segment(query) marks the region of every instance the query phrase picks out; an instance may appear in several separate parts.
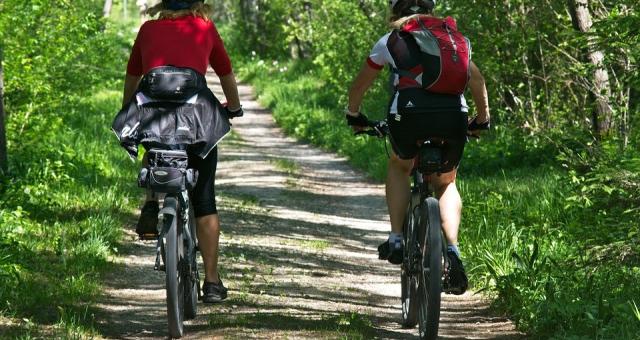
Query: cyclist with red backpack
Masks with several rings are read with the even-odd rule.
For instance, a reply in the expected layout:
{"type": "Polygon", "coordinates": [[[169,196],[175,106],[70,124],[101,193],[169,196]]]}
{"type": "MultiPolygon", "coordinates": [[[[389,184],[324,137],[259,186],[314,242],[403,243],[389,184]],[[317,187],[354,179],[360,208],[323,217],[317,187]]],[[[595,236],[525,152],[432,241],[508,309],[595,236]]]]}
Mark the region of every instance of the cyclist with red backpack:
{"type": "Polygon", "coordinates": [[[430,179],[440,203],[441,220],[449,247],[447,251],[451,264],[445,291],[459,295],[466,291],[468,283],[458,248],[458,230],[461,218],[462,201],[455,184],[457,170],[466,142],[467,132],[477,136],[480,130],[489,128],[488,97],[483,76],[471,59],[471,45],[468,39],[458,32],[455,20],[450,17],[442,19],[432,15],[436,0],[390,0],[392,31],[384,35],[375,45],[361,70],[350,88],[346,119],[355,131],[364,129],[368,122],[367,117],[359,112],[360,105],[366,92],[385,65],[390,65],[394,78],[394,92],[391,99],[387,118],[393,152],[389,161],[386,185],[386,196],[392,229],[387,240],[378,247],[379,258],[395,264],[401,264],[403,250],[402,237],[403,223],[410,196],[409,176],[419,147],[417,142],[428,137],[440,137],[446,140],[448,145],[442,153],[447,165],[446,172],[432,175],[430,179]],[[467,119],[468,108],[463,93],[467,86],[470,90],[477,110],[477,116],[471,120],[467,119]]]}

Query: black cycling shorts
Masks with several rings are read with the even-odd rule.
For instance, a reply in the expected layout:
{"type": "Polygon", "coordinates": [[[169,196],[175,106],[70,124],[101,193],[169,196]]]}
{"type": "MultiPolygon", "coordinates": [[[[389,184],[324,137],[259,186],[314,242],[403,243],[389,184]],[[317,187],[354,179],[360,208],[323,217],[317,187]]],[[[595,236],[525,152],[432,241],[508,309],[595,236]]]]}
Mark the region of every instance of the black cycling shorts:
{"type": "Polygon", "coordinates": [[[467,114],[463,112],[440,112],[436,113],[406,113],[399,115],[400,119],[397,119],[398,115],[392,113],[388,117],[388,122],[390,133],[390,139],[393,150],[401,159],[413,159],[416,155],[419,148],[418,142],[433,137],[437,137],[442,138],[447,141],[446,145],[443,150],[443,160],[448,164],[443,172],[448,172],[454,169],[459,165],[467,138],[467,114]]]}
{"type": "Polygon", "coordinates": [[[215,177],[217,166],[217,146],[203,159],[191,153],[188,153],[188,167],[196,169],[198,172],[198,177],[196,185],[194,189],[189,191],[190,199],[193,205],[194,213],[196,218],[213,214],[217,214],[217,210],[215,196],[215,177]]]}

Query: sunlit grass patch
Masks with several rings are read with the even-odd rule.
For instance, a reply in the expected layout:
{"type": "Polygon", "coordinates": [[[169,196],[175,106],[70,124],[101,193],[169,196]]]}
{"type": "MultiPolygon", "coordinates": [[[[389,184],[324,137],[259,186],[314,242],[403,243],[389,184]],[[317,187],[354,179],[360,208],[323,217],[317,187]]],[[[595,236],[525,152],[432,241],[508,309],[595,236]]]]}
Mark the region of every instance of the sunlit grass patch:
{"type": "Polygon", "coordinates": [[[270,161],[277,169],[286,173],[289,175],[293,175],[299,173],[300,171],[300,166],[293,161],[288,159],[281,158],[277,158],[275,159],[271,159],[270,161]]]}
{"type": "Polygon", "coordinates": [[[217,196],[218,204],[221,209],[227,209],[235,211],[236,213],[251,212],[263,214],[269,213],[267,209],[261,206],[261,202],[259,198],[255,195],[247,194],[224,192],[220,192],[217,196]]]}
{"type": "Polygon", "coordinates": [[[279,243],[286,245],[291,245],[305,249],[317,251],[322,252],[326,250],[326,249],[330,247],[330,243],[326,240],[316,239],[284,239],[279,243]]]}

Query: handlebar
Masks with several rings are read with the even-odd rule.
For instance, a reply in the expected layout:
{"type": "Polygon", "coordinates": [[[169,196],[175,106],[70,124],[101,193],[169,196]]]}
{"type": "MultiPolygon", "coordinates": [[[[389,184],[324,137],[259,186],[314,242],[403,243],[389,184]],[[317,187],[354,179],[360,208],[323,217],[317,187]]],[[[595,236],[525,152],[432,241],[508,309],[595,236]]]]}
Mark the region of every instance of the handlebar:
{"type": "Polygon", "coordinates": [[[386,137],[389,133],[389,128],[386,120],[382,120],[378,121],[368,120],[367,125],[368,129],[362,130],[355,133],[355,135],[361,135],[365,134],[371,136],[382,138],[386,137]]]}
{"type": "MultiPolygon", "coordinates": [[[[376,121],[372,120],[367,120],[367,129],[356,132],[355,135],[367,135],[380,138],[383,138],[389,135],[389,127],[387,121],[385,120],[376,121]]],[[[489,130],[489,123],[477,124],[474,118],[468,127],[473,129],[468,129],[466,135],[472,138],[479,139],[480,136],[470,133],[470,131],[489,130]]]]}

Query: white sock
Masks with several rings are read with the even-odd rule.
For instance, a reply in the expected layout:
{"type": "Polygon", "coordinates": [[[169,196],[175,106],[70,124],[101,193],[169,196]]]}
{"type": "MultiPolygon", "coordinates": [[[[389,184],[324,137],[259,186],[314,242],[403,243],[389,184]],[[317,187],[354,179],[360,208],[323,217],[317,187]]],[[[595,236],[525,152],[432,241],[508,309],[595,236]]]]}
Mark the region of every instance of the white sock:
{"type": "Polygon", "coordinates": [[[458,248],[457,245],[448,245],[448,250],[450,250],[454,252],[458,257],[459,259],[460,257],[460,253],[458,248]]]}
{"type": "Polygon", "coordinates": [[[388,241],[391,247],[397,249],[401,247],[402,241],[403,238],[401,233],[397,233],[391,232],[390,231],[388,241]]]}

